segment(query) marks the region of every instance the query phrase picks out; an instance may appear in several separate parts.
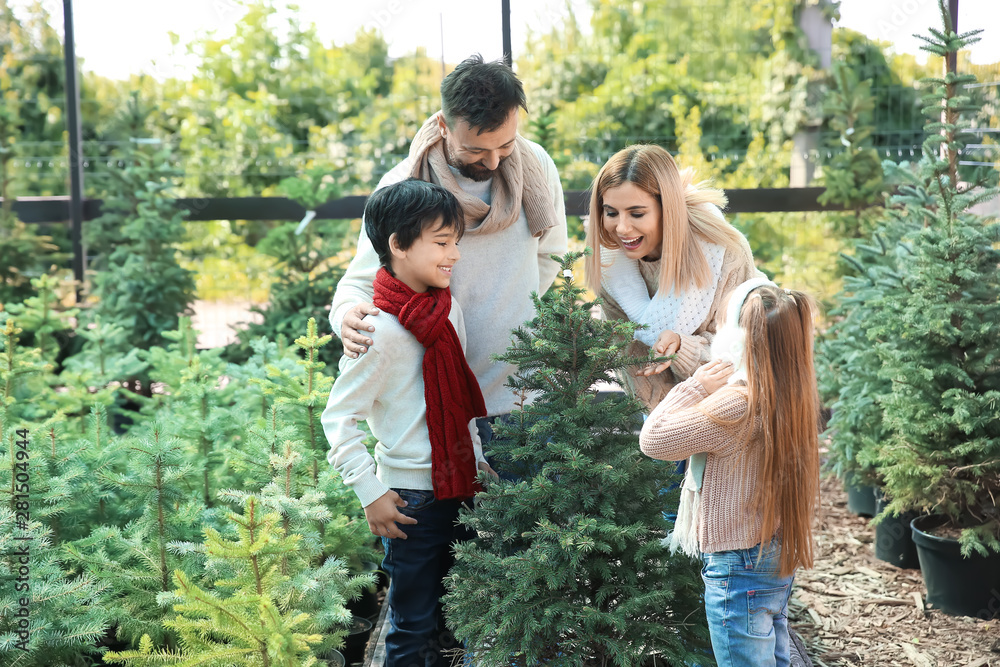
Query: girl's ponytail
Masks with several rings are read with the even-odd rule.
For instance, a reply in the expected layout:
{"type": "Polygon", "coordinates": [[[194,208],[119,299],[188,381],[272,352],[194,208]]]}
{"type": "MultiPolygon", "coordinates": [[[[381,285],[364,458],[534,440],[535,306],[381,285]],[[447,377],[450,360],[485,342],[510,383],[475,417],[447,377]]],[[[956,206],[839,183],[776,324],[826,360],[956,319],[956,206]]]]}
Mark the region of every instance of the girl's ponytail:
{"type": "Polygon", "coordinates": [[[798,566],[811,567],[813,560],[812,523],[818,499],[819,479],[818,433],[819,405],[813,361],[812,301],[807,294],[766,286],[754,290],[747,298],[739,318],[740,325],[747,331],[746,359],[749,406],[748,418],[761,420],[763,444],[758,501],[762,517],[762,540],[781,529],[781,575],[790,575],[798,566]]]}

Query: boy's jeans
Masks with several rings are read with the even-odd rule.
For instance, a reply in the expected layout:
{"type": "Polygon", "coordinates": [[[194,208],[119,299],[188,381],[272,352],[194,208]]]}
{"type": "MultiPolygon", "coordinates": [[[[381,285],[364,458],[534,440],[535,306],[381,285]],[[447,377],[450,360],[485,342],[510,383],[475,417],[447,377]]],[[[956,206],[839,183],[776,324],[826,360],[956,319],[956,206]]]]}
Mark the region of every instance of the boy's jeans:
{"type": "Polygon", "coordinates": [[[457,647],[454,638],[445,627],[440,600],[445,591],[443,581],[453,562],[453,546],[456,542],[470,539],[474,533],[457,524],[460,500],[436,500],[432,490],[393,489],[409,504],[400,509],[401,513],[416,519],[418,524],[399,526],[407,536],[407,540],[382,538],[385,555],[382,566],[390,579],[388,595],[390,629],[386,637],[386,667],[435,667],[452,664],[450,660],[441,657],[441,651],[457,647]]]}
{"type": "Polygon", "coordinates": [[[713,649],[719,667],[788,667],[790,660],[789,635],[787,621],[787,606],[794,576],[779,577],[780,540],[776,539],[764,546],[763,557],[758,557],[759,546],[747,549],[702,554],[703,562],[702,577],[706,586],[705,602],[713,649]]]}

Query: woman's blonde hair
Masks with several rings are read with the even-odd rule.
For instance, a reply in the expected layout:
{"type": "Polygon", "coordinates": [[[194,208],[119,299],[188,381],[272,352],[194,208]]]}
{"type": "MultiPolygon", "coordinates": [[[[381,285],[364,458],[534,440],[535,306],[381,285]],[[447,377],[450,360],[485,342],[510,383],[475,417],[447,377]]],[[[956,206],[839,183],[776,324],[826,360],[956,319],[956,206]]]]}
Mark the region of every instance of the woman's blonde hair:
{"type": "Polygon", "coordinates": [[[662,244],[661,265],[658,289],[665,294],[675,285],[705,287],[711,282],[711,272],[707,260],[696,242],[697,237],[732,250],[740,247],[745,241],[739,231],[726,222],[719,211],[728,202],[722,190],[705,187],[705,183],[693,184],[694,173],[691,169],[680,170],[668,152],[660,146],[641,144],[628,147],[613,155],[599,172],[591,189],[589,220],[587,230],[587,244],[592,251],[585,261],[587,284],[597,294],[601,288],[601,248],[620,248],[617,238],[605,230],[603,223],[604,194],[610,189],[626,183],[632,183],[654,197],[661,205],[662,244]]]}
{"type": "Polygon", "coordinates": [[[812,524],[819,497],[819,462],[818,443],[819,403],[813,360],[813,306],[811,298],[802,292],[785,290],[772,286],[762,286],[750,292],[741,310],[739,324],[746,332],[745,356],[749,407],[746,417],[762,426],[761,478],[756,501],[762,516],[762,543],[781,529],[780,575],[789,576],[798,566],[811,567],[813,562],[812,524]]]}

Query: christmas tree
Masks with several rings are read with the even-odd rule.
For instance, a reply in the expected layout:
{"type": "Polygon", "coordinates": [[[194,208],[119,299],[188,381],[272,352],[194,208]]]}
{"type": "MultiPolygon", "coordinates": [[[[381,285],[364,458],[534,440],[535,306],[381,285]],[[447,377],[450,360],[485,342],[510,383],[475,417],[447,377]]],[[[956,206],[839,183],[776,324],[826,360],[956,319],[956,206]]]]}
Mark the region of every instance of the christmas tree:
{"type": "Polygon", "coordinates": [[[659,493],[674,480],[672,464],[650,459],[640,453],[635,427],[640,404],[624,396],[599,401],[593,388],[597,382],[615,382],[614,371],[648,360],[630,359],[624,352],[636,325],[628,322],[597,320],[590,315],[594,302],[580,303],[583,290],[574,284],[571,267],[582,253],[571,253],[562,259],[563,281],[543,297],[534,297],[537,316],[513,334],[513,344],[501,359],[518,365],[519,371],[507,384],[522,396],[533,394],[534,400],[513,413],[510,425],[499,426],[493,453],[509,463],[507,470],[522,475],[518,481],[483,481],[486,489],[476,497],[476,511],[462,513],[461,522],[478,532],[478,538],[459,546],[444,602],[449,623],[478,665],[640,665],[656,656],[672,664],[707,664],[699,649],[707,644],[707,628],[701,608],[701,583],[696,562],[684,556],[671,556],[662,542],[668,527],[662,513],[670,498],[659,493]]]}
{"type": "MultiPolygon", "coordinates": [[[[1000,351],[995,344],[1000,331],[1000,225],[970,211],[972,206],[996,196],[994,173],[960,172],[959,156],[965,148],[964,136],[979,110],[964,93],[976,77],[948,71],[940,78],[925,79],[924,113],[930,117],[921,161],[915,166],[885,163],[886,176],[897,185],[898,193],[889,199],[893,222],[905,221],[907,228],[896,247],[896,266],[881,268],[867,307],[864,330],[881,365],[880,376],[892,388],[878,399],[888,436],[879,446],[864,451],[882,475],[891,513],[913,510],[943,515],[961,532],[963,553],[1000,551],[1000,521],[995,500],[1000,494],[1000,421],[996,417],[1000,397],[1000,351]]],[[[951,28],[947,5],[939,3],[945,29],[933,31],[922,48],[946,60],[975,39],[976,31],[958,36],[951,28]]]]}

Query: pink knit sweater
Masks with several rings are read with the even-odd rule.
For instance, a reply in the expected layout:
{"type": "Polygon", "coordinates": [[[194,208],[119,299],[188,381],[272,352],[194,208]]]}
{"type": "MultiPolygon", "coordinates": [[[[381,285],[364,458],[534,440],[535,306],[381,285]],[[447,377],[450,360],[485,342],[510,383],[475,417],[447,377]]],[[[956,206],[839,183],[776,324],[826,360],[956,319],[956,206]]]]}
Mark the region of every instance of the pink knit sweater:
{"type": "Polygon", "coordinates": [[[640,449],[650,457],[666,460],[680,460],[704,451],[707,455],[698,522],[699,548],[705,553],[750,548],[761,542],[762,518],[753,501],[760,481],[761,424],[743,419],[748,409],[747,391],[742,387],[725,387],[709,396],[700,382],[692,377],[674,386],[663,401],[653,409],[642,429],[640,437],[640,449]],[[736,422],[731,424],[719,424],[708,417],[706,413],[724,422],[736,422]]]}

